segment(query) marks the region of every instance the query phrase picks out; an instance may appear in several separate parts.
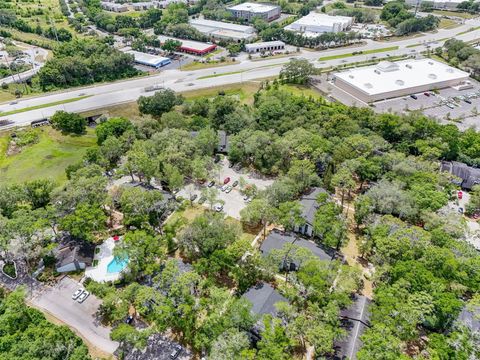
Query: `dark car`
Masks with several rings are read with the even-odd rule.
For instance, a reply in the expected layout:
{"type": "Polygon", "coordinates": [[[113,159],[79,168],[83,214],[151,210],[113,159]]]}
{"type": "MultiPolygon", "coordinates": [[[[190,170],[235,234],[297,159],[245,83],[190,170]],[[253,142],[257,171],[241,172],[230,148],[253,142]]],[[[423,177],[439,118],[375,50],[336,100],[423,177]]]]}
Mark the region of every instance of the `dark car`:
{"type": "Polygon", "coordinates": [[[231,168],[233,168],[235,164],[233,162],[229,162],[229,163],[228,167],[231,168]]]}
{"type": "Polygon", "coordinates": [[[430,93],[426,92],[424,92],[424,94],[425,96],[430,97],[430,93]]]}
{"type": "Polygon", "coordinates": [[[130,323],[131,325],[134,319],[132,315],[128,315],[126,319],[125,318],[125,323],[130,325],[130,323]]]}
{"type": "Polygon", "coordinates": [[[207,198],[206,200],[206,197],[202,196],[198,201],[198,204],[202,205],[202,204],[206,202],[207,198]]]}
{"type": "Polygon", "coordinates": [[[192,202],[199,196],[195,194],[194,194],[190,196],[190,201],[192,201],[192,202]]]}
{"type": "Polygon", "coordinates": [[[182,347],[178,344],[174,346],[174,348],[171,353],[170,356],[171,359],[176,359],[180,354],[182,350],[182,347]]]}
{"type": "Polygon", "coordinates": [[[221,159],[222,158],[218,155],[215,155],[214,159],[214,163],[219,163],[221,159]]]}
{"type": "Polygon", "coordinates": [[[464,103],[465,102],[469,104],[472,104],[471,100],[469,99],[464,99],[464,103]]]}
{"type": "Polygon", "coordinates": [[[207,186],[209,187],[213,187],[215,185],[215,181],[210,181],[207,186]]]}
{"type": "Polygon", "coordinates": [[[410,95],[411,98],[416,100],[419,98],[415,95],[414,94],[410,95]]]}
{"type": "Polygon", "coordinates": [[[228,184],[230,181],[231,180],[230,177],[227,177],[225,178],[223,183],[226,184],[228,184]]]}
{"type": "Polygon", "coordinates": [[[239,183],[237,180],[233,182],[232,187],[236,187],[239,183]]]}

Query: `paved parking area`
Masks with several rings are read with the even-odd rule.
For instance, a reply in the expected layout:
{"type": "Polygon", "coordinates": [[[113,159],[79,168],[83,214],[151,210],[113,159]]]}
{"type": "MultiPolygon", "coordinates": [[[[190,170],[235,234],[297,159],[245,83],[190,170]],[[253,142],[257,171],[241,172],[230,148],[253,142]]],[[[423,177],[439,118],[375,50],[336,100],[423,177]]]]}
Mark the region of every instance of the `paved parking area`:
{"type": "Polygon", "coordinates": [[[460,98],[473,93],[480,94],[480,84],[472,79],[473,88],[460,91],[452,88],[439,89],[438,94],[427,96],[422,93],[416,93],[417,99],[414,99],[408,96],[376,102],[374,106],[375,111],[381,113],[385,112],[404,113],[411,111],[419,110],[427,116],[437,119],[440,123],[447,124],[455,124],[462,130],[472,127],[480,130],[480,96],[470,98],[471,105],[460,98]],[[451,104],[451,108],[447,106],[447,103],[451,104]]]}
{"type": "Polygon", "coordinates": [[[93,345],[104,352],[112,354],[118,348],[118,343],[114,341],[110,340],[110,328],[101,325],[95,315],[101,303],[95,296],[91,295],[81,304],[71,298],[72,294],[81,286],[78,282],[68,277],[64,277],[53,287],[45,287],[40,291],[35,292],[29,302],[36,307],[46,311],[69,326],[75,329],[82,337],[86,339],[93,345]]]}
{"type": "MultiPolygon", "coordinates": [[[[240,220],[240,212],[247,204],[243,199],[244,196],[241,194],[239,186],[236,187],[229,193],[222,192],[220,189],[223,185],[224,178],[230,177],[229,185],[243,177],[247,184],[255,185],[258,190],[263,190],[272,184],[274,180],[265,178],[251,173],[245,169],[241,169],[238,171],[229,167],[229,163],[227,159],[224,159],[221,164],[222,166],[215,180],[216,184],[215,186],[219,189],[219,194],[218,199],[224,203],[223,211],[226,215],[240,220]]],[[[208,182],[202,186],[190,184],[181,189],[177,195],[182,197],[188,199],[193,195],[197,195],[196,202],[200,199],[202,188],[206,186],[208,182]]],[[[209,207],[209,203],[205,203],[202,205],[209,207]]]]}

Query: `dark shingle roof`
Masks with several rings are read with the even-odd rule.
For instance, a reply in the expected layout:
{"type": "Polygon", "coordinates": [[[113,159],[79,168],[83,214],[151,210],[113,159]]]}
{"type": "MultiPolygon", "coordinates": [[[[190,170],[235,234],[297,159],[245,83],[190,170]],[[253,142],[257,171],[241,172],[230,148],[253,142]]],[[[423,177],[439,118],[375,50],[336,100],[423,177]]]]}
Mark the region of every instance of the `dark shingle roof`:
{"type": "Polygon", "coordinates": [[[318,204],[316,200],[317,196],[321,193],[327,193],[324,189],[317,187],[310,189],[310,191],[301,197],[300,202],[302,209],[302,216],[308,224],[313,224],[314,218],[317,208],[318,204]]]}
{"type": "MultiPolygon", "coordinates": [[[[169,339],[163,335],[158,333],[150,336],[147,340],[147,346],[143,349],[129,348],[123,355],[123,360],[172,360],[171,355],[175,348],[179,344],[169,339]]],[[[183,347],[176,360],[188,360],[192,358],[191,352],[183,347]]]]}
{"type": "Polygon", "coordinates": [[[480,184],[480,169],[471,167],[465,164],[460,162],[453,161],[451,162],[442,162],[440,168],[442,172],[447,172],[460,178],[462,183],[458,184],[463,188],[467,189],[471,189],[475,185],[480,184]]]}
{"type": "Polygon", "coordinates": [[[346,336],[340,340],[337,340],[334,344],[335,354],[334,359],[349,359],[353,360],[356,359],[356,355],[362,345],[360,338],[363,333],[366,329],[369,322],[369,318],[370,314],[368,309],[371,302],[369,299],[361,295],[355,295],[353,301],[352,305],[345,309],[341,309],[340,316],[342,319],[342,326],[347,332],[346,336]]]}
{"type": "Polygon", "coordinates": [[[266,283],[260,283],[250,289],[242,296],[252,303],[252,312],[259,315],[267,314],[276,315],[277,311],[274,305],[278,302],[282,301],[287,302],[288,300],[281,295],[270,285],[266,283]]]}
{"type": "Polygon", "coordinates": [[[94,255],[94,250],[95,246],[89,243],[70,243],[64,246],[57,249],[56,254],[57,263],[56,261],[56,267],[59,268],[72,263],[76,261],[79,263],[85,263],[88,267],[92,263],[94,255]]]}
{"type": "Polygon", "coordinates": [[[321,260],[325,260],[330,261],[334,253],[330,250],[324,249],[314,242],[303,239],[304,238],[297,237],[297,242],[295,240],[296,236],[288,233],[284,233],[278,230],[272,230],[262,244],[260,249],[264,255],[268,254],[274,249],[282,249],[284,245],[293,243],[295,241],[296,246],[308,249],[316,256],[321,260]]]}

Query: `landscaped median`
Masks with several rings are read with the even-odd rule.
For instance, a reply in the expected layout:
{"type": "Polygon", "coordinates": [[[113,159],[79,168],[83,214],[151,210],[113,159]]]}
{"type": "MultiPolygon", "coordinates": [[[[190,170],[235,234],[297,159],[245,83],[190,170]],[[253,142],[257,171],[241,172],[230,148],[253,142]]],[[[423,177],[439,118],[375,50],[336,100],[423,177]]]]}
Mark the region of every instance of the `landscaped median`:
{"type": "Polygon", "coordinates": [[[399,46],[394,46],[390,47],[375,49],[363,51],[354,52],[345,54],[342,54],[327,56],[319,58],[318,61],[326,61],[330,60],[346,58],[355,56],[360,55],[366,55],[385,52],[397,50],[399,49],[399,46]]]}
{"type": "Polygon", "coordinates": [[[59,101],[50,103],[42,104],[38,105],[10,111],[4,112],[0,112],[0,116],[6,116],[25,112],[53,106],[69,103],[78,101],[92,96],[90,95],[86,95],[84,96],[80,96],[59,101]]]}

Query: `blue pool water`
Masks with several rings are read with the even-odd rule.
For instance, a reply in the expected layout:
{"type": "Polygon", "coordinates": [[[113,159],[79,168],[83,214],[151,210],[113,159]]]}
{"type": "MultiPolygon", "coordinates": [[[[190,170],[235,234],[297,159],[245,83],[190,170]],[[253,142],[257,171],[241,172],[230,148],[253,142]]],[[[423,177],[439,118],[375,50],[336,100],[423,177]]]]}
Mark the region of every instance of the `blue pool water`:
{"type": "Polygon", "coordinates": [[[128,259],[122,260],[115,257],[107,266],[107,273],[118,273],[122,271],[127,265],[128,263],[128,259]]]}

